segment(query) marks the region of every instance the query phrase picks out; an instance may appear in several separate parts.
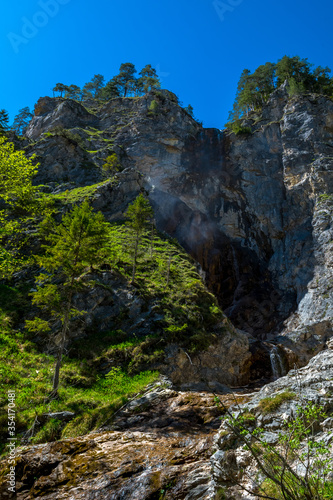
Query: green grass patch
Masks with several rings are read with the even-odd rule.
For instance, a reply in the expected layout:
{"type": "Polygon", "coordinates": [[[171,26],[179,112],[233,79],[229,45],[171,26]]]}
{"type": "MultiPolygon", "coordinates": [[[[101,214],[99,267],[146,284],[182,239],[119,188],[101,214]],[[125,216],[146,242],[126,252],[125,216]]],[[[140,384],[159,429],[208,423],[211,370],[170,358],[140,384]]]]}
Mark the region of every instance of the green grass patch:
{"type": "Polygon", "coordinates": [[[333,194],[332,194],[322,193],[324,194],[319,195],[319,201],[323,203],[326,202],[333,202],[333,194]]]}
{"type": "MultiPolygon", "coordinates": [[[[113,413],[133,395],[143,390],[145,386],[158,378],[158,372],[145,371],[132,376],[119,368],[115,368],[106,376],[96,370],[91,362],[83,360],[65,358],[61,371],[61,385],[59,389],[59,398],[46,402],[46,398],[51,391],[54,366],[55,362],[54,357],[38,352],[35,345],[25,339],[23,334],[12,329],[8,318],[3,312],[0,316],[0,377],[1,381],[0,396],[0,442],[5,443],[7,438],[7,390],[14,390],[16,395],[16,422],[18,439],[31,426],[36,415],[40,415],[44,413],[62,411],[70,411],[76,413],[75,422],[65,423],[50,420],[43,426],[34,438],[36,443],[57,439],[61,437],[79,435],[90,431],[102,424],[104,420],[111,418],[113,413]]],[[[0,451],[5,450],[3,445],[0,451]]]]}
{"type": "Polygon", "coordinates": [[[93,185],[75,188],[71,190],[67,190],[63,192],[55,194],[47,195],[55,201],[57,201],[66,204],[74,204],[79,203],[87,199],[92,199],[94,196],[98,188],[104,184],[110,181],[110,179],[93,185]]]}
{"type": "MultiPolygon", "coordinates": [[[[159,327],[163,329],[163,338],[168,342],[183,342],[191,351],[206,348],[213,342],[215,337],[211,332],[218,323],[226,319],[214,296],[209,292],[203,283],[193,260],[176,241],[160,234],[151,235],[148,230],[142,237],[135,280],[135,285],[141,296],[149,302],[155,299],[154,312],[163,316],[159,327]]],[[[111,248],[111,266],[129,280],[131,280],[133,256],[133,238],[130,230],[125,224],[115,224],[110,227],[111,248]]]]}
{"type": "Polygon", "coordinates": [[[292,400],[296,398],[296,394],[293,392],[287,390],[280,393],[273,397],[267,397],[262,399],[259,403],[258,407],[264,415],[272,412],[276,410],[286,401],[292,400]]]}

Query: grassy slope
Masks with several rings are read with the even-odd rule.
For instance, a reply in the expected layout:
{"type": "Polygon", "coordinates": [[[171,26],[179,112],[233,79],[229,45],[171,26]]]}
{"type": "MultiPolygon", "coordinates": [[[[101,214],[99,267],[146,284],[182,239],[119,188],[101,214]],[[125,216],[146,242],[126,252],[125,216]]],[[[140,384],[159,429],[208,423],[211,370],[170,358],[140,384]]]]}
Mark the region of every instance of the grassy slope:
{"type": "MultiPolygon", "coordinates": [[[[103,332],[79,341],[79,348],[74,348],[70,358],[65,358],[61,372],[61,385],[58,399],[45,404],[45,398],[50,393],[55,358],[39,352],[36,345],[27,339],[25,331],[20,332],[11,327],[11,318],[22,317],[29,306],[27,286],[21,290],[2,285],[0,296],[2,306],[0,336],[0,376],[2,380],[0,398],[1,417],[0,424],[1,438],[7,437],[6,394],[8,389],[15,389],[18,433],[28,429],[37,414],[58,411],[72,411],[78,416],[66,426],[53,419],[45,424],[34,438],[35,443],[83,434],[98,427],[132,396],[158,377],[158,373],[148,370],[163,354],[164,346],[175,341],[193,351],[205,348],[215,340],[214,327],[225,319],[214,298],[206,289],[192,260],[176,242],[162,236],[155,235],[153,241],[148,231],[143,237],[134,287],[148,303],[154,302],[154,308],[163,318],[157,329],[144,338],[129,337],[122,331],[103,332]],[[114,367],[108,376],[103,375],[99,367],[102,359],[119,358],[118,367],[114,367]],[[169,283],[167,286],[168,265],[171,256],[169,283]]],[[[114,270],[130,280],[132,269],[131,235],[127,226],[113,224],[110,228],[110,264],[114,270]]]]}

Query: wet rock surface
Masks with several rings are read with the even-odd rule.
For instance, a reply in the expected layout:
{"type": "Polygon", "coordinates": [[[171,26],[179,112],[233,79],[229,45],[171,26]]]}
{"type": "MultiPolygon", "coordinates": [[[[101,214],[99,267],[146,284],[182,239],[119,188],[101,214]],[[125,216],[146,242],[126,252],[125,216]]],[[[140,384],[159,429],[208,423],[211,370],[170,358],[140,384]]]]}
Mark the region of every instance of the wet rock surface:
{"type": "MultiPolygon", "coordinates": [[[[263,439],[275,446],[286,423],[296,415],[297,406],[309,402],[323,406],[328,416],[315,426],[315,438],[328,444],[333,443],[333,350],[329,348],[316,355],[306,366],[262,387],[258,392],[219,393],[176,391],[168,379],[164,378],[148,387],[145,393],[136,397],[119,411],[97,431],[85,436],[39,445],[19,448],[17,467],[17,500],[40,499],[132,499],[192,499],[214,500],[223,493],[230,500],[252,499],[257,500],[256,489],[260,480],[255,462],[250,453],[220,419],[227,408],[236,415],[243,409],[255,416],[253,427],[259,426],[264,429],[263,439]],[[272,398],[288,390],[292,396],[282,401],[279,407],[265,414],[259,407],[263,398],[272,398]],[[253,494],[246,493],[237,483],[251,490],[253,494]],[[216,405],[215,395],[219,398],[222,404],[216,405]]],[[[9,498],[6,482],[2,479],[0,483],[1,498],[9,498]]],[[[2,473],[6,473],[6,460],[1,467],[2,473]]]]}
{"type": "MultiPolygon", "coordinates": [[[[216,406],[213,394],[209,393],[178,392],[172,389],[172,385],[166,378],[151,386],[144,395],[130,402],[97,432],[78,438],[28,447],[20,449],[17,465],[17,500],[25,500],[33,498],[54,499],[156,499],[163,495],[167,499],[211,498],[210,476],[211,472],[210,460],[214,436],[220,424],[221,409],[216,406]]],[[[230,394],[218,394],[227,405],[232,401],[230,394]]],[[[6,495],[6,484],[2,483],[0,487],[1,498],[11,498],[6,495]]],[[[247,397],[241,394],[240,402],[247,397]]]]}

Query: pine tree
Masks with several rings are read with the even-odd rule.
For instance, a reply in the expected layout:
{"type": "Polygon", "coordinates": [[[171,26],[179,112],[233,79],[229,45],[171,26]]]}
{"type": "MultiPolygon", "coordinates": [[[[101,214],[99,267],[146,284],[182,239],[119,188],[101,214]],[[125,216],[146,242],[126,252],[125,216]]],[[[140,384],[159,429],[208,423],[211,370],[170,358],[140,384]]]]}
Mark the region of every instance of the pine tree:
{"type": "Polygon", "coordinates": [[[61,98],[64,92],[68,92],[69,87],[61,83],[57,83],[53,89],[52,89],[54,94],[54,92],[59,92],[60,94],[60,96],[61,98]]]}
{"type": "Polygon", "coordinates": [[[72,84],[71,85],[67,87],[64,97],[76,100],[81,100],[82,94],[82,92],[79,86],[72,84]]]}
{"type": "Polygon", "coordinates": [[[37,289],[33,294],[33,302],[50,314],[51,318],[47,321],[38,318],[25,322],[28,329],[35,332],[51,332],[51,322],[61,321],[61,330],[58,341],[55,370],[53,380],[52,396],[56,396],[58,391],[61,365],[63,355],[68,338],[72,319],[85,313],[75,308],[73,302],[75,292],[83,288],[82,276],[87,269],[104,261],[107,255],[108,231],[107,224],[102,213],[94,213],[87,200],[63,216],[60,224],[57,224],[51,216],[45,219],[41,225],[41,231],[47,243],[44,247],[46,253],[36,259],[44,272],[37,279],[37,289]]]}
{"type": "Polygon", "coordinates": [[[194,117],[194,110],[192,105],[190,103],[188,106],[183,109],[186,111],[193,119],[194,117]]]}
{"type": "Polygon", "coordinates": [[[135,90],[136,79],[135,78],[135,74],[137,71],[132,63],[124,63],[120,65],[119,74],[115,76],[113,80],[114,80],[117,86],[119,93],[125,97],[129,93],[135,90]]]}
{"type": "Polygon", "coordinates": [[[148,64],[140,71],[139,75],[141,75],[141,78],[137,81],[139,82],[139,86],[143,88],[143,89],[146,94],[149,90],[156,89],[160,88],[160,82],[157,75],[156,70],[149,64],[148,64]]]}
{"type": "Polygon", "coordinates": [[[100,94],[100,98],[105,101],[107,101],[120,96],[119,89],[118,91],[118,86],[114,78],[113,78],[101,89],[100,94]]]}
{"type": "Polygon", "coordinates": [[[104,76],[100,74],[96,74],[90,81],[90,82],[86,83],[83,88],[83,93],[85,97],[96,98],[98,98],[105,84],[105,80],[104,76]]]}
{"type": "Polygon", "coordinates": [[[296,83],[302,83],[306,89],[311,82],[312,82],[313,78],[311,74],[311,68],[313,65],[309,63],[307,59],[302,59],[298,56],[291,57],[285,56],[281,59],[280,59],[276,65],[277,86],[282,85],[287,79],[288,81],[293,77],[296,83]]]}
{"type": "Polygon", "coordinates": [[[9,116],[7,111],[5,109],[1,109],[0,112],[0,131],[8,129],[9,120],[9,116]]]}
{"type": "Polygon", "coordinates": [[[240,103],[240,97],[242,94],[245,88],[248,84],[250,75],[250,70],[246,69],[244,69],[239,80],[237,88],[236,95],[232,110],[229,114],[228,121],[231,122],[239,118],[242,113],[244,112],[244,108],[248,109],[246,104],[240,103]]]}
{"type": "Polygon", "coordinates": [[[153,216],[153,210],[149,202],[142,193],[141,193],[129,207],[125,213],[126,218],[128,219],[127,224],[131,231],[133,235],[133,263],[131,284],[133,284],[135,278],[137,263],[138,252],[142,234],[149,223],[151,223],[153,216]]]}

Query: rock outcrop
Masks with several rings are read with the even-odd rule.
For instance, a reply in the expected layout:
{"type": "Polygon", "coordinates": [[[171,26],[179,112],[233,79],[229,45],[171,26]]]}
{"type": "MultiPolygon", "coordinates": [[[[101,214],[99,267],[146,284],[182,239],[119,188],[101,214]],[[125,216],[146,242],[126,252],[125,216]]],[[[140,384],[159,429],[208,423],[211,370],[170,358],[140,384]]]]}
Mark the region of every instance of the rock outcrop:
{"type": "MultiPolygon", "coordinates": [[[[68,500],[74,498],[78,500],[100,498],[111,499],[148,500],[162,494],[165,499],[179,500],[227,498],[231,500],[250,499],[256,500],[256,494],[249,495],[238,484],[243,484],[248,489],[256,491],[257,466],[249,451],[244,450],[243,445],[223,423],[218,431],[220,418],[228,407],[230,412],[251,411],[256,419],[256,425],[264,429],[264,438],[274,445],[287,420],[294,418],[298,405],[308,402],[321,405],[330,416],[333,410],[333,352],[331,348],[321,352],[310,361],[308,365],[263,387],[259,392],[230,394],[217,391],[217,395],[224,407],[217,405],[213,394],[206,392],[178,392],[174,390],[170,381],[165,378],[147,388],[146,393],[130,402],[97,432],[77,438],[67,439],[57,442],[19,448],[16,469],[19,479],[17,486],[17,500],[35,498],[68,500]],[[272,398],[286,391],[292,395],[271,412],[262,414],[259,401],[268,397],[272,398]]],[[[329,446],[333,441],[333,419],[329,417],[316,426],[316,439],[325,441],[329,446]]],[[[6,482],[0,484],[1,498],[11,498],[6,489],[6,482]]]]}
{"type": "Polygon", "coordinates": [[[272,340],[283,349],[291,367],[296,359],[301,366],[323,347],[332,334],[333,281],[332,260],[333,235],[332,222],[333,104],[330,98],[308,95],[289,98],[284,85],[273,94],[260,115],[248,119],[245,124],[253,130],[250,134],[236,135],[213,129],[203,129],[177,103],[173,95],[166,91],[152,92],[141,98],[117,98],[90,112],[79,103],[61,99],[42,98],[36,106],[36,113],[27,132],[27,137],[38,141],[28,147],[28,152],[36,152],[41,160],[40,175],[46,182],[71,182],[74,187],[103,180],[102,164],[111,151],[116,153],[125,170],[117,174],[117,185],[101,185],[93,203],[113,220],[121,217],[127,203],[143,190],[147,191],[155,210],[158,228],[177,238],[201,265],[207,283],[234,324],[258,338],[272,340]],[[75,145],[69,136],[49,135],[59,125],[82,139],[75,145]],[[149,111],[153,100],[157,103],[157,111],[149,111]]]}
{"type": "MultiPolygon", "coordinates": [[[[214,437],[220,421],[221,410],[215,405],[214,398],[210,393],[191,393],[174,391],[168,379],[162,379],[159,383],[147,388],[147,392],[139,398],[131,402],[120,412],[109,426],[105,425],[99,432],[77,438],[23,448],[19,450],[16,469],[19,480],[17,484],[17,500],[26,500],[31,498],[88,500],[99,499],[118,500],[122,499],[142,500],[162,497],[169,500],[198,498],[205,499],[212,498],[209,481],[211,470],[209,459],[214,437]]],[[[1,498],[9,498],[5,482],[0,488],[1,498]]],[[[228,405],[232,401],[229,395],[219,394],[228,405]]]]}
{"type": "MultiPolygon", "coordinates": [[[[285,376],[265,386],[257,393],[249,395],[246,403],[228,408],[232,412],[239,413],[245,410],[255,416],[253,425],[263,429],[263,439],[273,445],[278,444],[279,434],[285,432],[286,422],[290,422],[296,416],[298,407],[305,407],[307,403],[321,406],[329,417],[319,422],[315,422],[314,428],[314,439],[318,442],[323,441],[329,448],[331,460],[333,459],[333,450],[332,446],[333,438],[332,424],[333,402],[333,352],[330,348],[312,358],[308,365],[298,370],[292,370],[285,376]],[[260,407],[260,402],[265,398],[272,400],[282,394],[288,393],[286,400],[281,399],[281,404],[273,410],[263,413],[260,407]]],[[[212,472],[209,482],[205,486],[212,488],[212,481],[216,492],[220,488],[226,489],[226,498],[235,499],[254,499],[258,498],[255,493],[259,493],[258,486],[258,468],[253,457],[249,451],[244,450],[244,443],[231,434],[227,426],[223,423],[215,438],[215,453],[211,456],[212,472]],[[254,494],[250,495],[237,485],[241,484],[254,494]]],[[[296,467],[297,463],[292,465],[296,467]]],[[[299,463],[299,471],[301,467],[299,463]]]]}
{"type": "MultiPolygon", "coordinates": [[[[208,287],[215,293],[229,318],[240,330],[230,327],[211,346],[191,355],[177,344],[169,344],[162,359],[154,359],[155,366],[168,377],[131,402],[97,432],[77,438],[20,449],[17,464],[18,500],[32,498],[59,499],[178,499],[257,498],[243,493],[237,482],[253,488],[244,473],[256,478],[257,468],[249,452],[222,426],[218,433],[221,411],[205,388],[217,391],[227,407],[234,401],[226,386],[245,384],[250,380],[250,369],[257,379],[267,374],[270,350],[276,377],[289,373],[254,393],[235,395],[241,408],[251,411],[273,445],[286,419],[293,417],[300,400],[322,404],[330,416],[316,431],[318,439],[332,443],[333,377],[332,327],[333,307],[333,153],[333,101],[327,97],[310,95],[289,97],[284,85],[271,96],[260,115],[252,114],[244,123],[244,133],[238,135],[213,129],[204,129],[179,106],[174,95],[166,91],[152,92],[141,98],[117,98],[101,106],[87,108],[71,100],[43,98],[36,104],[35,115],[27,131],[29,154],[37,153],[41,165],[36,182],[47,184],[49,191],[96,185],[90,194],[93,207],[103,211],[109,221],[119,220],[130,202],[143,190],[147,193],[154,207],[158,228],[176,238],[197,261],[208,287]],[[266,397],[272,398],[286,390],[295,395],[284,400],[278,410],[265,415],[260,412],[260,401],[266,397]],[[105,160],[111,154],[116,155],[121,167],[112,180],[106,180],[105,160]]],[[[112,280],[112,287],[97,288],[77,300],[88,313],[86,324],[97,322],[99,328],[110,328],[123,305],[129,310],[128,329],[133,323],[143,336],[160,319],[150,304],[146,304],[108,271],[102,280],[112,280]]],[[[106,372],[114,360],[102,359],[106,372]]],[[[0,492],[5,499],[8,491],[2,481],[0,492]]]]}

